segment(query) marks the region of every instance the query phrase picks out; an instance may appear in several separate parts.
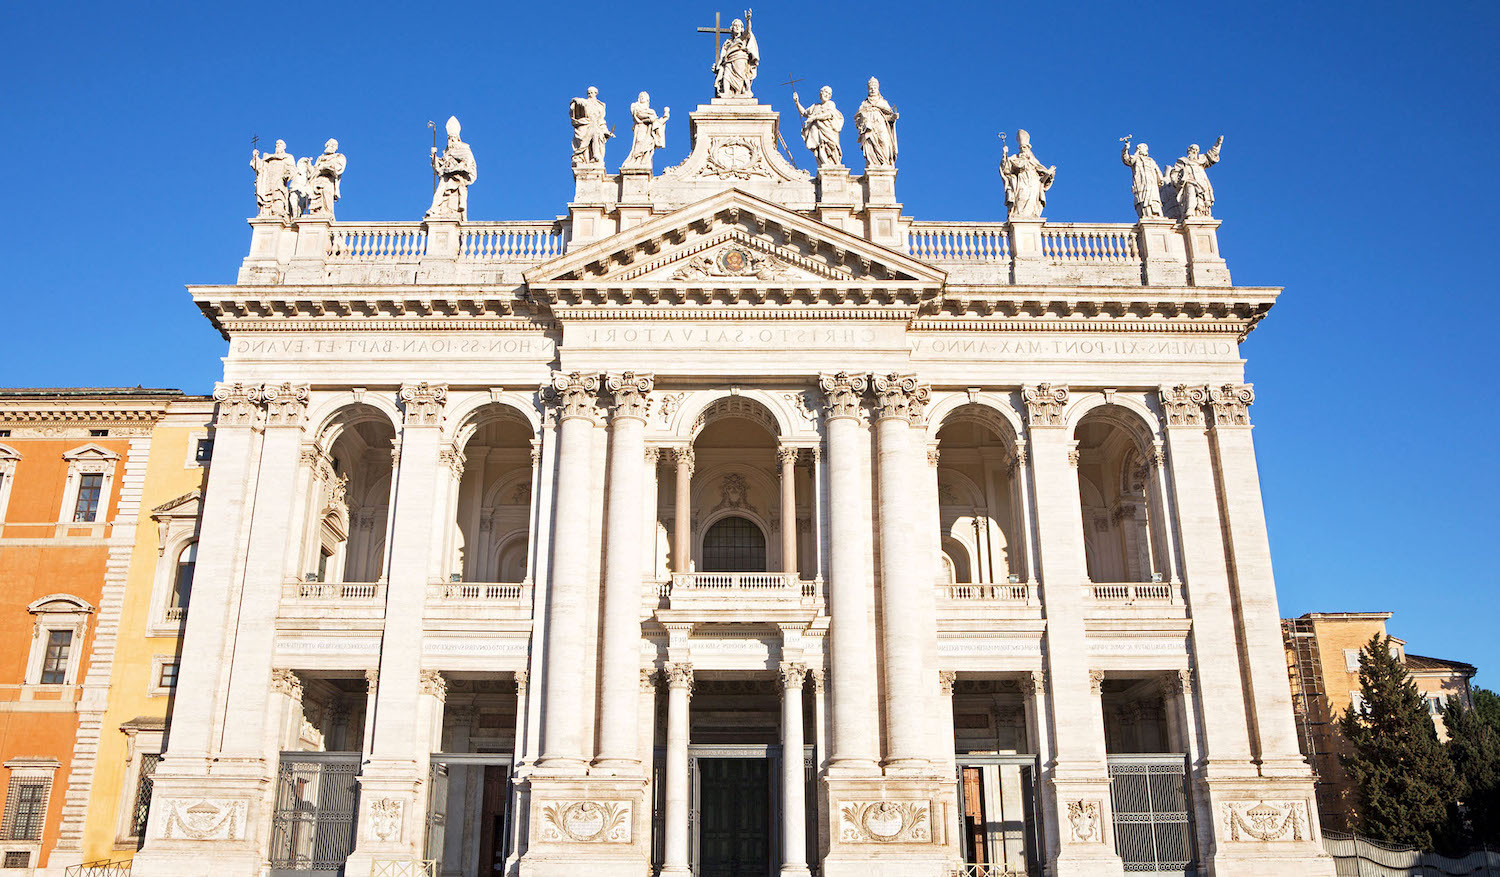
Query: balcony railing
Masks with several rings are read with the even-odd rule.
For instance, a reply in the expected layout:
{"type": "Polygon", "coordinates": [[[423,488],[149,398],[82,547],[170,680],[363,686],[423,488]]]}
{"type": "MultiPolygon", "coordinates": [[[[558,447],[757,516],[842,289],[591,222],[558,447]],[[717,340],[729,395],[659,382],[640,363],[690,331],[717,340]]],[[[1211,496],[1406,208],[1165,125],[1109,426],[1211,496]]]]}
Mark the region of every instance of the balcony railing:
{"type": "Polygon", "coordinates": [[[428,585],[427,596],[430,602],[477,604],[486,605],[502,603],[529,603],[532,587],[530,582],[509,583],[447,582],[428,585]]]}
{"type": "Polygon", "coordinates": [[[164,614],[165,621],[171,623],[181,622],[185,617],[188,608],[184,606],[172,606],[166,608],[164,614]]]}
{"type": "Polygon", "coordinates": [[[697,592],[780,599],[793,598],[816,598],[822,596],[820,583],[816,581],[803,581],[795,573],[754,572],[697,572],[681,574],[674,574],[671,579],[670,596],[686,596],[697,592]]]}
{"type": "Polygon", "coordinates": [[[1151,583],[1090,583],[1084,586],[1086,595],[1097,603],[1128,605],[1137,603],[1174,604],[1179,602],[1180,585],[1167,583],[1153,582],[1151,583]]]}
{"type": "Polygon", "coordinates": [[[1032,587],[1025,583],[952,583],[944,581],[937,584],[936,593],[937,598],[954,601],[999,602],[1018,603],[1032,605],[1035,601],[1032,587]]]}
{"type": "Polygon", "coordinates": [[[1018,870],[1009,865],[995,863],[979,864],[971,863],[956,867],[950,872],[951,877],[1025,877],[1026,873],[1024,870],[1018,870]]]}
{"type": "Polygon", "coordinates": [[[384,589],[384,582],[359,583],[307,581],[299,579],[286,582],[283,587],[283,599],[315,601],[354,602],[370,601],[382,596],[384,589]]]}

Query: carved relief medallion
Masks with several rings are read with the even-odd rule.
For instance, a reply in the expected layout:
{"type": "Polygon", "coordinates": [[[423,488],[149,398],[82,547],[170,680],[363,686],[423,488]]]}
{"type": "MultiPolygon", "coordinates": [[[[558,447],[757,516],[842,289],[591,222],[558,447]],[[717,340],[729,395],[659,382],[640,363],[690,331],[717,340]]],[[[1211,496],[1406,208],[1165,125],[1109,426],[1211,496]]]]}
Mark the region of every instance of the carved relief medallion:
{"type": "Polygon", "coordinates": [[[879,801],[847,801],[840,804],[840,840],[847,843],[931,843],[931,807],[928,801],[879,801]]]}
{"type": "Polygon", "coordinates": [[[370,808],[369,825],[374,836],[380,841],[388,842],[398,838],[401,830],[404,802],[393,798],[381,798],[372,803],[370,808]]]}
{"type": "Polygon", "coordinates": [[[631,843],[631,806],[628,802],[610,801],[560,801],[542,804],[541,840],[546,841],[586,843],[631,843]]]}
{"type": "Polygon", "coordinates": [[[1099,802],[1094,800],[1078,800],[1068,802],[1068,807],[1069,839],[1073,842],[1088,843],[1095,842],[1102,843],[1104,839],[1101,827],[1101,807],[1099,802]]]}

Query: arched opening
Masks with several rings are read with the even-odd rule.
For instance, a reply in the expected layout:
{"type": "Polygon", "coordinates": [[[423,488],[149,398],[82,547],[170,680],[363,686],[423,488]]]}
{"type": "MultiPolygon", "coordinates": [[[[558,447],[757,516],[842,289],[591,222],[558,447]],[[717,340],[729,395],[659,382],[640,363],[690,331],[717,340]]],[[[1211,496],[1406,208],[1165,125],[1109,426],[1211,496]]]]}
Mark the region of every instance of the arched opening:
{"type": "Polygon", "coordinates": [[[1079,489],[1087,571],[1091,582],[1100,583],[1161,581],[1165,574],[1160,562],[1163,554],[1154,543],[1153,534],[1157,512],[1147,454],[1142,447],[1149,447],[1149,434],[1134,414],[1117,406],[1105,406],[1089,412],[1080,422],[1076,430],[1079,489]]]}
{"type": "Polygon", "coordinates": [[[195,565],[197,543],[194,541],[182,548],[178,555],[173,576],[173,583],[169,603],[169,610],[176,610],[178,615],[185,611],[189,605],[195,565]]]}
{"type": "Polygon", "coordinates": [[[466,582],[499,583],[520,583],[528,578],[528,554],[532,485],[531,444],[535,434],[530,422],[508,406],[490,405],[480,409],[468,423],[469,433],[462,446],[464,464],[454,509],[456,527],[448,564],[450,575],[458,575],[466,582]]]}
{"type": "Polygon", "coordinates": [[[732,514],[715,522],[705,532],[702,545],[700,570],[707,572],[763,572],[767,570],[766,539],[762,530],[750,519],[732,514]]]}
{"type": "Polygon", "coordinates": [[[314,462],[314,502],[302,571],[307,580],[330,582],[377,582],[384,577],[385,551],[394,458],[395,429],[386,415],[372,406],[356,404],[341,410],[324,429],[316,445],[320,452],[314,462]]]}
{"type": "Polygon", "coordinates": [[[1010,466],[1015,456],[1007,427],[993,411],[969,404],[947,416],[937,434],[939,455],[937,473],[942,570],[934,571],[940,584],[997,583],[1025,579],[1023,555],[1012,547],[1023,543],[1016,535],[1020,525],[1020,499],[1010,466]]]}

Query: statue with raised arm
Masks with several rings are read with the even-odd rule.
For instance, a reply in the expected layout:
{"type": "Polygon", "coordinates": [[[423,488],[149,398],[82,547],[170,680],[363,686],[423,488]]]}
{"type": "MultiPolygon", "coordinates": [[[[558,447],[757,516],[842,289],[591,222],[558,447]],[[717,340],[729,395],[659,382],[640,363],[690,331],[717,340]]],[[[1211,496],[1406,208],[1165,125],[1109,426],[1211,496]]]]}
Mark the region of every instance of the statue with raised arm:
{"type": "Polygon", "coordinates": [[[606,104],[597,98],[598,88],[589,86],[585,98],[573,98],[570,103],[570,115],[573,128],[573,167],[604,165],[605,144],[613,135],[606,125],[606,104]]]}
{"type": "Polygon", "coordinates": [[[311,192],[308,202],[308,214],[312,216],[325,217],[331,220],[334,216],[334,206],[340,195],[340,181],[347,164],[346,156],[338,152],[338,143],[336,139],[329,139],[325,144],[324,151],[314,161],[311,168],[311,192]]]}
{"type": "Polygon", "coordinates": [[[861,147],[868,168],[893,168],[897,155],[897,139],[894,125],[899,115],[880,93],[878,80],[872,76],[867,83],[867,96],[856,112],[855,120],[861,147]]]}
{"type": "Polygon", "coordinates": [[[274,152],[263,155],[257,150],[253,150],[250,165],[256,176],[255,183],[258,217],[287,219],[292,217],[290,192],[287,187],[295,171],[295,160],[285,151],[286,143],[282,140],[276,140],[274,152]]]}
{"type": "Polygon", "coordinates": [[[751,11],[746,9],[745,20],[736,19],[732,22],[729,37],[721,46],[718,58],[712,68],[715,75],[715,96],[721,98],[752,98],[751,86],[756,76],[759,60],[758,44],[750,27],[751,11]]]}
{"type": "Polygon", "coordinates": [[[820,102],[805,108],[801,105],[798,94],[794,91],[793,100],[799,113],[803,118],[802,133],[805,145],[815,156],[818,167],[841,165],[842,153],[839,138],[845,119],[832,100],[832,88],[825,85],[819,91],[820,102]]]}
{"type": "Polygon", "coordinates": [[[1176,208],[1174,218],[1185,219],[1210,216],[1214,198],[1213,190],[1206,173],[1207,168],[1220,161],[1220,151],[1224,138],[1221,134],[1214,145],[1206,153],[1200,153],[1198,144],[1190,145],[1185,156],[1181,157],[1167,173],[1168,182],[1175,191],[1176,208]]]}
{"type": "Polygon", "coordinates": [[[1029,131],[1022,129],[1017,132],[1018,152],[1011,156],[1007,145],[1003,149],[999,171],[1004,181],[1009,217],[1013,219],[1039,219],[1046,202],[1046,193],[1055,180],[1056,166],[1044,167],[1031,150],[1029,131]]]}
{"type": "Polygon", "coordinates": [[[1130,145],[1127,138],[1122,147],[1121,158],[1124,165],[1132,169],[1132,190],[1136,212],[1141,219],[1152,218],[1160,218],[1164,217],[1161,193],[1164,178],[1159,166],[1149,154],[1148,144],[1143,143],[1137,144],[1134,154],[1130,153],[1130,145]]]}
{"type": "Polygon", "coordinates": [[[643,90],[630,108],[633,124],[633,136],[631,150],[621,169],[652,169],[655,150],[664,147],[664,128],[670,114],[670,108],[666,107],[659,118],[650,105],[650,95],[643,90]]]}
{"type": "Polygon", "coordinates": [[[466,219],[468,187],[477,179],[477,167],[471,148],[460,139],[461,127],[456,117],[450,117],[445,126],[447,135],[446,150],[440,155],[434,146],[431,151],[431,164],[439,179],[432,203],[424,218],[429,219],[466,219]]]}

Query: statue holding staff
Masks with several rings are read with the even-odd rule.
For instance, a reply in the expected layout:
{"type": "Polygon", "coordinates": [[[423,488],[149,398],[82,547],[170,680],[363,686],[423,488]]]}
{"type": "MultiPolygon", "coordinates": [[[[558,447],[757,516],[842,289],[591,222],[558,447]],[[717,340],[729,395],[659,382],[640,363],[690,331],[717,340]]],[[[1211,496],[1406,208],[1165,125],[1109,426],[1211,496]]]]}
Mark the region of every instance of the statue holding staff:
{"type": "Polygon", "coordinates": [[[751,10],[746,10],[744,22],[737,18],[732,22],[729,37],[722,45],[717,59],[712,69],[715,75],[715,96],[721,98],[752,98],[751,86],[756,75],[759,61],[758,43],[749,25],[751,18],[751,10]]]}
{"type": "Polygon", "coordinates": [[[477,167],[471,148],[460,139],[461,128],[457,118],[451,116],[446,125],[447,140],[446,149],[440,156],[435,146],[431,149],[430,158],[432,167],[439,177],[431,206],[424,218],[429,219],[466,219],[467,205],[467,189],[477,178],[477,167]]]}
{"type": "Polygon", "coordinates": [[[670,108],[666,107],[659,118],[650,105],[650,95],[643,90],[630,108],[633,123],[632,144],[630,152],[621,169],[651,169],[655,150],[664,147],[664,129],[670,114],[670,108]]]}
{"type": "Polygon", "coordinates": [[[1164,178],[1159,166],[1149,154],[1148,144],[1143,143],[1137,144],[1133,155],[1130,151],[1129,135],[1123,139],[1121,158],[1124,165],[1132,169],[1132,190],[1136,212],[1139,218],[1160,218],[1164,216],[1161,192],[1164,178]]]}
{"type": "Polygon", "coordinates": [[[832,88],[825,85],[819,91],[820,102],[805,108],[801,105],[798,94],[793,92],[794,103],[803,120],[802,132],[805,145],[815,156],[819,167],[840,165],[842,157],[839,135],[844,124],[844,118],[832,99],[832,88]]]}
{"type": "Polygon", "coordinates": [[[878,80],[872,76],[867,83],[867,97],[856,111],[855,122],[867,168],[894,168],[898,150],[894,125],[900,115],[880,93],[878,80]]]}
{"type": "Polygon", "coordinates": [[[278,139],[275,143],[275,151],[264,155],[253,149],[250,166],[256,175],[255,187],[258,210],[258,217],[287,219],[292,217],[289,191],[287,187],[295,171],[295,160],[286,151],[285,141],[278,139]]]}
{"type": "Polygon", "coordinates": [[[1039,219],[1046,202],[1046,193],[1055,180],[1056,166],[1044,167],[1031,150],[1029,131],[1022,129],[1017,134],[1019,149],[1015,155],[1010,155],[1008,145],[1004,146],[999,171],[1004,181],[1009,216],[1013,219],[1039,219]]]}

